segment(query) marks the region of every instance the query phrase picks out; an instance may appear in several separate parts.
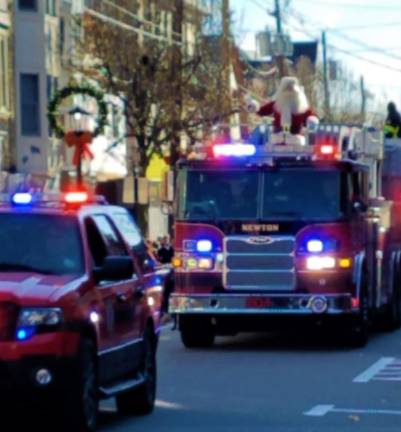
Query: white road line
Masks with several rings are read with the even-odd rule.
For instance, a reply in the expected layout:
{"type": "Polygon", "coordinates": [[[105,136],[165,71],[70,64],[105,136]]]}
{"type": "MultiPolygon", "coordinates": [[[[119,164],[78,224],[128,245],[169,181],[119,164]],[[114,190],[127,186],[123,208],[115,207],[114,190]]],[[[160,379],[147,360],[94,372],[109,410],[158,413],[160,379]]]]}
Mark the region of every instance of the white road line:
{"type": "Polygon", "coordinates": [[[316,406],[310,410],[304,413],[305,416],[321,417],[324,416],[330,412],[334,409],[334,405],[318,405],[316,406]]]}
{"type": "Polygon", "coordinates": [[[361,374],[356,377],[353,381],[355,383],[367,383],[373,379],[378,373],[384,370],[387,366],[393,362],[394,362],[395,358],[389,357],[383,357],[361,374]]]}
{"type": "Polygon", "coordinates": [[[375,378],[371,379],[374,381],[388,381],[392,382],[391,381],[395,382],[397,381],[401,381],[401,377],[380,377],[382,376],[375,378]]]}
{"type": "Polygon", "coordinates": [[[318,405],[303,414],[306,416],[321,417],[325,416],[330,413],[355,414],[380,415],[401,416],[401,410],[394,410],[372,409],[352,409],[346,408],[348,409],[337,408],[333,405],[318,405]]]}

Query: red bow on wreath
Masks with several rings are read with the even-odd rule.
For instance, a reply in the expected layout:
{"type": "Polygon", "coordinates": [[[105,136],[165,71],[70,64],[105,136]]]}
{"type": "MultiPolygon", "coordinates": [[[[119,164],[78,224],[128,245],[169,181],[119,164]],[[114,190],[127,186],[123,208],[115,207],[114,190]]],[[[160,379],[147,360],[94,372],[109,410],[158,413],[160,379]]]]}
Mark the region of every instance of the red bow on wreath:
{"type": "Polygon", "coordinates": [[[65,136],[65,141],[68,147],[75,147],[75,149],[73,157],[73,161],[72,161],[75,166],[78,166],[82,158],[93,159],[94,155],[90,148],[90,143],[91,145],[93,139],[93,135],[89,132],[79,132],[69,131],[65,136]]]}

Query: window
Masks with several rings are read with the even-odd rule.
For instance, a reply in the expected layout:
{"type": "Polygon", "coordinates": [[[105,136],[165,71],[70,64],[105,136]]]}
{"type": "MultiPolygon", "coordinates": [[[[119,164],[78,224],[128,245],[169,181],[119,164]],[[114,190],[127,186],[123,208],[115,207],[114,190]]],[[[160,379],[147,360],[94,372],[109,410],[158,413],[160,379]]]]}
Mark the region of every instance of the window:
{"type": "Polygon", "coordinates": [[[39,78],[37,74],[21,74],[20,85],[21,130],[21,134],[24,136],[40,136],[40,117],[39,94],[39,78]]]}
{"type": "Polygon", "coordinates": [[[87,236],[89,248],[91,252],[92,257],[95,267],[101,267],[105,258],[108,254],[106,246],[104,241],[97,227],[92,219],[88,218],[85,222],[87,236]]]}
{"type": "Polygon", "coordinates": [[[144,243],[143,238],[139,229],[135,223],[131,215],[126,211],[124,212],[117,212],[112,215],[112,218],[118,228],[131,248],[136,251],[143,249],[144,243]]]}
{"type": "Polygon", "coordinates": [[[56,9],[55,0],[46,0],[46,14],[53,16],[56,16],[56,9]]]}
{"type": "Polygon", "coordinates": [[[7,110],[10,108],[9,77],[8,70],[9,66],[8,55],[8,38],[4,37],[5,36],[0,36],[0,108],[7,110]]]}
{"type": "MultiPolygon", "coordinates": [[[[50,75],[47,75],[47,80],[46,84],[47,88],[47,99],[50,101],[58,90],[58,80],[57,78],[50,75]]],[[[49,135],[52,136],[54,131],[51,128],[49,124],[49,135]]]]}
{"type": "Polygon", "coordinates": [[[37,9],[37,0],[18,0],[18,7],[20,10],[27,11],[36,11],[37,9]]]}
{"type": "Polygon", "coordinates": [[[71,216],[48,215],[34,214],[30,212],[14,212],[0,214],[0,241],[2,245],[0,252],[0,271],[17,271],[36,272],[44,274],[69,275],[79,275],[84,273],[84,263],[80,231],[76,218],[71,216]]]}
{"type": "Polygon", "coordinates": [[[102,236],[107,248],[109,254],[113,256],[127,256],[128,254],[126,247],[116,230],[112,225],[107,217],[103,215],[97,215],[93,218],[102,236]]]}

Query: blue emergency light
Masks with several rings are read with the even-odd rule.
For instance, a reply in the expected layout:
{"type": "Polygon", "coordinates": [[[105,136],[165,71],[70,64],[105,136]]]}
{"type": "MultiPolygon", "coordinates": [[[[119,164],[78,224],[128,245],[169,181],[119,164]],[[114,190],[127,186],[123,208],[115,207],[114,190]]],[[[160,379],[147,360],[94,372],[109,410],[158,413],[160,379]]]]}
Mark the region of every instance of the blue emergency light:
{"type": "Polygon", "coordinates": [[[199,240],[197,243],[197,244],[196,248],[198,252],[203,253],[211,252],[213,246],[211,241],[209,240],[199,240]]]}
{"type": "Polygon", "coordinates": [[[324,247],[324,245],[322,241],[318,239],[312,239],[307,242],[307,251],[311,253],[319,253],[323,251],[324,247]]]}
{"type": "Polygon", "coordinates": [[[13,204],[18,205],[28,205],[32,203],[33,197],[30,193],[26,193],[20,192],[19,193],[15,193],[12,198],[12,200],[13,204]]]}
{"type": "Polygon", "coordinates": [[[218,144],[213,146],[213,152],[215,157],[248,157],[256,155],[256,147],[252,144],[239,143],[237,144],[218,144]]]}

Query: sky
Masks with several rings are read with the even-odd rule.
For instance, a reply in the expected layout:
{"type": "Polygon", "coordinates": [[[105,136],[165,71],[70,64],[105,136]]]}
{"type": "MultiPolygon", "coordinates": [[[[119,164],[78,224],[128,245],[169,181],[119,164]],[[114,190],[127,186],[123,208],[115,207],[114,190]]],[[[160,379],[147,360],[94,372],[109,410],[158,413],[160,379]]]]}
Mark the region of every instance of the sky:
{"type": "MultiPolygon", "coordinates": [[[[354,76],[357,81],[363,74],[367,89],[375,95],[375,100],[369,102],[368,111],[377,111],[383,108],[385,102],[391,99],[401,108],[401,0],[280,0],[283,8],[284,29],[291,37],[293,41],[306,41],[320,38],[323,30],[327,31],[328,56],[341,62],[354,76]],[[289,3],[288,9],[284,9],[285,3],[289,3]]],[[[231,0],[230,5],[233,13],[234,31],[237,41],[243,49],[252,50],[255,46],[255,32],[266,29],[275,30],[275,21],[267,12],[274,10],[274,0],[231,0]]]]}

